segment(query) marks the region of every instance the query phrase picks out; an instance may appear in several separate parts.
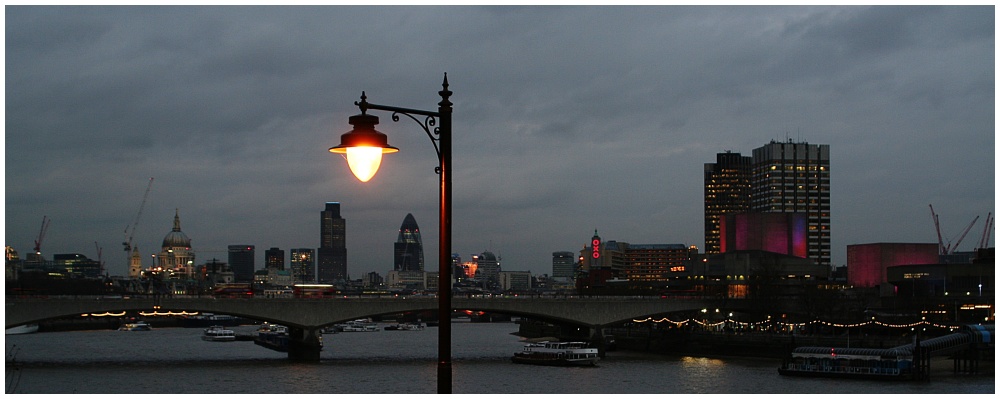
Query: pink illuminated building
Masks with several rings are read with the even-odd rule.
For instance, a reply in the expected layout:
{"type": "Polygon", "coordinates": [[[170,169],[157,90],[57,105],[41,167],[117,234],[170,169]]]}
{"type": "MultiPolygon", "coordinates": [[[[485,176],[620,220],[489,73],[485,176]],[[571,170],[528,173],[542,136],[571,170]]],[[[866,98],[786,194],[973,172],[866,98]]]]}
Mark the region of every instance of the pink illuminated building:
{"type": "Polygon", "coordinates": [[[847,245],[847,261],[848,283],[856,287],[875,287],[887,281],[887,269],[892,266],[934,264],[938,263],[938,244],[930,243],[872,243],[868,244],[847,245]]]}
{"type": "Polygon", "coordinates": [[[729,214],[722,218],[720,228],[720,252],[755,250],[771,252],[804,258],[809,256],[807,240],[808,224],[807,213],[746,213],[744,214],[729,214]]]}

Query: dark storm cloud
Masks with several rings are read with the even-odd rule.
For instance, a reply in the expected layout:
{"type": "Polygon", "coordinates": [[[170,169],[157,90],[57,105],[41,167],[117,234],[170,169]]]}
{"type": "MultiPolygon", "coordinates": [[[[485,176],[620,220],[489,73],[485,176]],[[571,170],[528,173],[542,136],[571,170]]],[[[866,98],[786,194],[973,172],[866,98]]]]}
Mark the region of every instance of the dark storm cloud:
{"type": "MultiPolygon", "coordinates": [[[[402,152],[386,158],[378,176],[366,185],[354,181],[342,159],[325,151],[338,142],[363,90],[372,103],[433,110],[443,73],[447,71],[455,105],[455,251],[465,256],[489,249],[504,255],[504,269],[550,273],[551,252],[580,249],[596,228],[606,240],[703,246],[702,167],[725,149],[746,154],[769,141],[791,139],[831,145],[834,262],[844,264],[847,244],[880,241],[935,242],[936,238],[927,204],[934,203],[945,235],[954,237],[973,217],[994,210],[994,16],[993,7],[678,7],[360,7],[356,6],[238,7],[98,7],[10,6],[6,8],[6,243],[23,253],[31,249],[43,215],[53,219],[42,250],[48,253],[81,252],[95,258],[94,240],[102,246],[112,274],[124,272],[123,229],[135,219],[149,177],[156,178],[135,238],[143,253],[153,253],[170,228],[175,208],[200,260],[223,258],[228,244],[255,244],[260,252],[275,245],[284,249],[318,246],[318,215],[326,201],[340,201],[347,223],[350,275],[389,271],[396,230],[408,212],[416,216],[428,248],[437,248],[437,180],[433,146],[414,123],[381,114],[379,127],[402,152]]],[[[962,246],[979,239],[982,221],[962,246]]],[[[436,263],[436,252],[428,250],[428,264],[436,263]]]]}

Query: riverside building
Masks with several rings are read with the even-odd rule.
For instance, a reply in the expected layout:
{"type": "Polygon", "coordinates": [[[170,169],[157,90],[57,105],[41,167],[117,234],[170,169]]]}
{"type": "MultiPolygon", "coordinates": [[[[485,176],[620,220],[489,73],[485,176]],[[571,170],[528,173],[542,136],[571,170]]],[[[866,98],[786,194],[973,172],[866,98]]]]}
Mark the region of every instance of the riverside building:
{"type": "Polygon", "coordinates": [[[772,141],[753,150],[751,158],[729,152],[717,154],[717,163],[705,164],[705,238],[706,254],[722,253],[728,250],[771,250],[782,245],[787,249],[774,252],[790,255],[802,256],[800,251],[819,265],[831,266],[830,197],[830,160],[829,145],[772,141]],[[780,217],[732,217],[741,214],[763,214],[767,213],[795,213],[804,218],[804,226],[798,216],[780,217]],[[767,241],[773,238],[784,240],[784,245],[767,241]],[[728,219],[730,229],[727,233],[723,227],[728,219]]]}

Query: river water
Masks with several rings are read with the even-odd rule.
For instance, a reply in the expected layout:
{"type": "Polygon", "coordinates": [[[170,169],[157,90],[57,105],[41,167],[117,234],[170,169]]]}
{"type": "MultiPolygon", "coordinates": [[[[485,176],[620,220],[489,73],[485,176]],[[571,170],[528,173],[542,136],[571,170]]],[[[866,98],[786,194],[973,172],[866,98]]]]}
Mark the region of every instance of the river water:
{"type": "MultiPolygon", "coordinates": [[[[437,329],[432,326],[422,331],[353,332],[324,335],[324,346],[319,364],[289,363],[285,353],[273,351],[247,341],[227,342],[207,342],[200,339],[201,328],[158,328],[148,332],[90,331],[54,332],[4,336],[7,358],[6,371],[7,393],[54,394],[434,394],[436,389],[437,329]]],[[[626,351],[609,352],[597,368],[567,368],[513,364],[508,358],[523,345],[512,333],[518,330],[515,323],[472,323],[457,321],[452,325],[453,392],[457,394],[892,394],[993,394],[996,386],[992,367],[976,377],[936,371],[930,382],[882,382],[785,377],[777,374],[778,360],[755,358],[717,358],[666,356],[626,351]]],[[[238,332],[253,332],[254,326],[233,327],[238,332]]],[[[952,364],[943,358],[936,363],[952,364]]]]}

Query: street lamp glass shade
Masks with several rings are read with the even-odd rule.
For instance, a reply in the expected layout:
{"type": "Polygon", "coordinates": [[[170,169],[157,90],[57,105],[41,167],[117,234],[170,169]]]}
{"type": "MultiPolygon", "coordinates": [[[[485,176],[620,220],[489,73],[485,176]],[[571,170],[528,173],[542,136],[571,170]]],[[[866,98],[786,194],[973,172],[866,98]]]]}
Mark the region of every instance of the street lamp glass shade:
{"type": "Polygon", "coordinates": [[[374,147],[350,147],[346,149],[346,157],[350,168],[353,174],[362,182],[367,182],[375,175],[380,165],[382,157],[382,148],[374,147]]]}
{"type": "Polygon", "coordinates": [[[388,145],[386,135],[374,129],[374,126],[378,124],[378,118],[372,115],[361,114],[350,117],[349,123],[355,126],[353,130],[342,135],[340,145],[330,148],[329,152],[345,154],[350,168],[356,177],[362,182],[366,182],[372,178],[380,166],[382,154],[398,152],[397,148],[388,145]]]}

